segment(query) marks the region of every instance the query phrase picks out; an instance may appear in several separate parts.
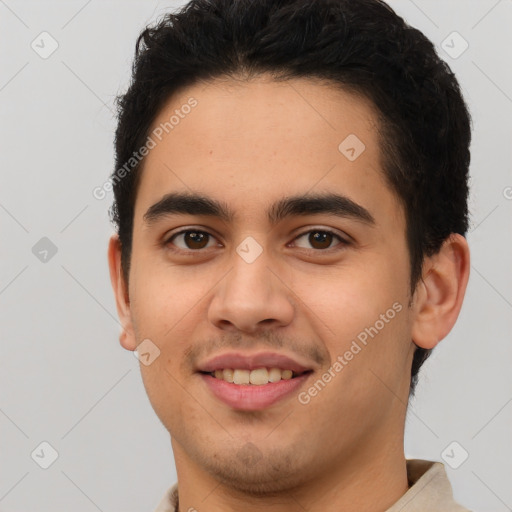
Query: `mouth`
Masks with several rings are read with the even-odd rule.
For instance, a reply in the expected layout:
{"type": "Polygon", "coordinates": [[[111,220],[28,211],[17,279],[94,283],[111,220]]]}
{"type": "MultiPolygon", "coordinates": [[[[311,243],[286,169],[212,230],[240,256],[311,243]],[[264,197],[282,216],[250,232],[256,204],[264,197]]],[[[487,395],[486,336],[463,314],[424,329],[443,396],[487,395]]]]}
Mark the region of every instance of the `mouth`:
{"type": "Polygon", "coordinates": [[[233,409],[250,411],[263,410],[297,392],[314,371],[305,361],[300,362],[294,358],[279,354],[269,352],[249,355],[238,353],[225,354],[215,357],[199,366],[198,373],[212,395],[233,409]]]}
{"type": "MultiPolygon", "coordinates": [[[[232,409],[244,411],[259,411],[267,409],[273,405],[297,394],[308,378],[312,375],[312,371],[306,371],[304,373],[277,381],[258,384],[229,382],[222,378],[217,378],[210,373],[201,372],[200,375],[211,395],[232,409]]],[[[248,379],[243,376],[244,382],[248,379]]]]}

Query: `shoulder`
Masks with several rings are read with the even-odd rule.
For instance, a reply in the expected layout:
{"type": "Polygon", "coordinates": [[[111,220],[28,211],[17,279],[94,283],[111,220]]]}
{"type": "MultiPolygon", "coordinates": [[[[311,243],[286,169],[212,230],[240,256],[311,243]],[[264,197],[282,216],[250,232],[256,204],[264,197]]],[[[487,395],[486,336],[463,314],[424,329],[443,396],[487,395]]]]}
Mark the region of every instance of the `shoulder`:
{"type": "Polygon", "coordinates": [[[445,512],[472,512],[454,501],[452,488],[450,483],[443,463],[432,461],[417,459],[410,459],[406,461],[407,463],[407,472],[409,483],[409,490],[390,508],[385,512],[424,512],[428,511],[445,512]]]}

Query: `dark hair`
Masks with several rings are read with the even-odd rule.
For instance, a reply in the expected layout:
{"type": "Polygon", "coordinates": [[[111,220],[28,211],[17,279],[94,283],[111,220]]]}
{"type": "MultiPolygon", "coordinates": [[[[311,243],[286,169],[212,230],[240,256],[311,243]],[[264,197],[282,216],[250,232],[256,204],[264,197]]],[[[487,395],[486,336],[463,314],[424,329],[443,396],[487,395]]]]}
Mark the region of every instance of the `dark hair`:
{"type": "MultiPolygon", "coordinates": [[[[167,100],[178,90],[198,82],[223,77],[247,79],[265,73],[279,80],[307,77],[321,79],[372,100],[378,116],[383,170],[386,179],[404,207],[407,226],[406,235],[410,256],[410,288],[412,294],[422,273],[423,258],[436,253],[452,232],[465,236],[468,226],[468,171],[470,160],[471,119],[457,81],[449,67],[437,54],[433,45],[420,31],[411,27],[381,0],[192,0],[178,11],[164,15],[154,26],[146,27],[137,40],[131,82],[126,94],[117,97],[118,124],[115,136],[116,170],[112,174],[115,198],[110,217],[117,227],[122,249],[123,278],[128,282],[132,241],[134,206],[143,160],[132,159],[134,152],[144,146],[151,124],[167,100]],[[130,160],[135,162],[129,172],[118,173],[130,160]]],[[[419,369],[432,351],[417,347],[412,362],[410,395],[414,395],[419,369]]]]}

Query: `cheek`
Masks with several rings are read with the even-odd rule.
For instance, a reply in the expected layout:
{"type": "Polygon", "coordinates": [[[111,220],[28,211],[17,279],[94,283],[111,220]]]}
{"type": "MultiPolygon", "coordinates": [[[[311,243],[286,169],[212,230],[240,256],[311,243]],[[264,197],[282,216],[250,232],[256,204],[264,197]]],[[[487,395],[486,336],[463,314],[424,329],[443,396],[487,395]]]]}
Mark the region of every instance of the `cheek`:
{"type": "Polygon", "coordinates": [[[183,392],[183,386],[180,382],[180,378],[169,365],[167,357],[161,355],[152,365],[147,367],[141,364],[141,373],[144,386],[151,405],[156,414],[160,420],[167,428],[171,427],[173,433],[180,430],[180,418],[187,417],[191,417],[190,411],[186,411],[186,398],[183,392]]]}
{"type": "MultiPolygon", "coordinates": [[[[372,310],[365,310],[366,317],[372,319],[367,321],[360,309],[356,311],[361,315],[354,319],[339,313],[335,337],[331,336],[328,350],[331,356],[330,368],[324,368],[299,397],[309,418],[325,418],[324,428],[334,433],[345,432],[365,432],[377,431],[383,422],[398,394],[407,387],[410,375],[406,368],[407,346],[406,340],[407,320],[405,308],[401,309],[399,303],[395,303],[395,308],[382,309],[388,323],[379,318],[375,319],[372,310]]],[[[312,420],[311,428],[316,428],[315,421],[312,420]]]]}
{"type": "Polygon", "coordinates": [[[320,338],[333,340],[334,346],[339,343],[342,350],[345,341],[354,337],[365,328],[373,325],[396,301],[401,302],[404,298],[399,292],[400,275],[395,281],[391,277],[390,270],[379,264],[375,259],[371,262],[365,259],[361,264],[357,264],[337,267],[326,272],[325,268],[321,272],[297,275],[293,283],[293,290],[302,305],[302,313],[307,315],[324,335],[320,338]]]}
{"type": "Polygon", "coordinates": [[[151,262],[144,268],[134,269],[134,278],[132,291],[134,299],[131,305],[132,315],[137,328],[138,337],[153,339],[160,347],[165,347],[169,340],[176,340],[179,346],[180,340],[187,340],[188,336],[181,335],[195,309],[201,308],[201,301],[211,287],[205,279],[197,278],[190,269],[184,268],[177,269],[158,262],[151,262]]]}
{"type": "Polygon", "coordinates": [[[132,269],[134,278],[131,285],[131,311],[135,334],[138,343],[149,339],[156,347],[158,355],[149,365],[140,364],[141,375],[149,398],[159,417],[163,420],[162,415],[167,410],[180,410],[179,398],[181,394],[183,377],[179,375],[179,367],[190,339],[190,332],[185,332],[190,318],[190,313],[197,302],[197,297],[192,293],[193,287],[174,286],[172,279],[164,279],[164,274],[154,266],[144,270],[140,267],[132,269]]]}
{"type": "Polygon", "coordinates": [[[366,394],[368,385],[378,379],[370,371],[394,382],[402,377],[398,369],[402,371],[410,340],[410,327],[407,311],[406,274],[403,270],[388,268],[384,262],[379,267],[377,257],[372,264],[335,269],[328,280],[308,277],[301,283],[295,282],[296,288],[305,305],[301,310],[308,318],[316,337],[325,347],[329,353],[332,365],[341,358],[342,370],[338,363],[335,381],[341,386],[351,390],[354,395],[366,394]]]}

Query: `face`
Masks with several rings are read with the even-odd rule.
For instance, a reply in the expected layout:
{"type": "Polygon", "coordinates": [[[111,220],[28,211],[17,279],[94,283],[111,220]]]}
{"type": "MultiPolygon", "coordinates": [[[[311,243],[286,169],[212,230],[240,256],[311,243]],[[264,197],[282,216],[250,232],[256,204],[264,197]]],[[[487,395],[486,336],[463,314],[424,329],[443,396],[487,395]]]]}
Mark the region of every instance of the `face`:
{"type": "Polygon", "coordinates": [[[176,116],[146,158],[136,199],[129,285],[129,325],[122,345],[132,350],[145,339],[150,354],[140,368],[151,404],[171,435],[177,464],[186,463],[242,490],[282,489],[334,470],[342,461],[374,459],[392,441],[400,446],[409,387],[412,354],[408,251],[405,236],[405,216],[398,200],[383,178],[375,111],[367,100],[308,79],[277,83],[265,77],[246,82],[226,80],[193,85],[170,99],[153,123],[152,131],[176,116]]]}

